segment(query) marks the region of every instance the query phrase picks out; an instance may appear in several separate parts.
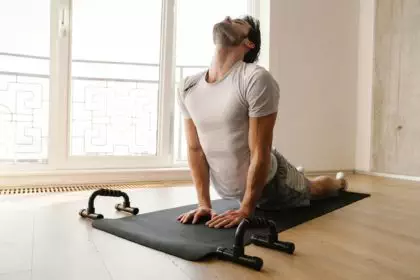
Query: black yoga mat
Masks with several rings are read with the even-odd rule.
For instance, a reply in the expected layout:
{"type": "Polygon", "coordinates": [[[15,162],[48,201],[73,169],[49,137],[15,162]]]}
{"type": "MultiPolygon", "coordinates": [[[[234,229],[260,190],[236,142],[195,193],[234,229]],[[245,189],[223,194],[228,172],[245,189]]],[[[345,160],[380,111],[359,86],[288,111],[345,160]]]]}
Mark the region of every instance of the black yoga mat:
{"type": "MultiPolygon", "coordinates": [[[[216,251],[219,246],[231,248],[233,244],[236,228],[228,229],[215,229],[206,227],[203,221],[198,224],[181,224],[176,220],[179,215],[189,210],[194,209],[197,205],[189,205],[181,207],[173,208],[160,211],[125,217],[117,219],[105,219],[93,221],[93,227],[117,236],[148,247],[157,250],[188,260],[197,261],[211,255],[216,251]]],[[[275,221],[276,225],[277,231],[280,232],[360,200],[369,196],[368,194],[349,192],[342,192],[339,196],[321,200],[312,201],[311,206],[298,208],[291,208],[278,211],[257,211],[255,215],[264,217],[275,221]]],[[[230,209],[235,209],[240,206],[236,201],[222,200],[216,200],[212,202],[213,208],[219,213],[223,212],[230,209]]],[[[248,238],[250,234],[245,238],[248,245],[248,238]]],[[[135,202],[131,203],[135,206],[135,202]]]]}

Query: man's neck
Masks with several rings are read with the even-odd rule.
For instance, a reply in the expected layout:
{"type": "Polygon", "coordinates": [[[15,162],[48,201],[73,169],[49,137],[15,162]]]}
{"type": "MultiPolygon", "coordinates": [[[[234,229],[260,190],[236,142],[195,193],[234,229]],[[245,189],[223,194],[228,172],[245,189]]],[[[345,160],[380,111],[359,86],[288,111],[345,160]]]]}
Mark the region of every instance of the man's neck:
{"type": "Polygon", "coordinates": [[[207,81],[211,83],[215,82],[223,78],[230,69],[239,61],[243,60],[243,55],[231,49],[217,46],[208,74],[207,81]]]}

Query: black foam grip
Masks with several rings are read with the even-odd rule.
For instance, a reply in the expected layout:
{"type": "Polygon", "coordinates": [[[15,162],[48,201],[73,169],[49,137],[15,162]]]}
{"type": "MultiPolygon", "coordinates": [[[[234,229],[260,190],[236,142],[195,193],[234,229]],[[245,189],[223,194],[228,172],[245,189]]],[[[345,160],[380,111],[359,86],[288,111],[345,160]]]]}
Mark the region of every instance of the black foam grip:
{"type": "Polygon", "coordinates": [[[106,196],[117,197],[124,196],[125,193],[121,191],[117,190],[107,189],[101,189],[99,190],[98,190],[97,194],[101,196],[106,196]]]}
{"type": "Polygon", "coordinates": [[[249,222],[248,227],[248,228],[252,229],[263,228],[268,228],[271,226],[270,221],[264,218],[260,217],[253,217],[248,219],[249,222]]]}
{"type": "Polygon", "coordinates": [[[248,227],[251,229],[262,229],[267,228],[269,231],[268,238],[269,238],[268,242],[272,243],[278,240],[277,235],[276,224],[271,220],[266,219],[261,217],[255,217],[251,219],[248,227]]]}

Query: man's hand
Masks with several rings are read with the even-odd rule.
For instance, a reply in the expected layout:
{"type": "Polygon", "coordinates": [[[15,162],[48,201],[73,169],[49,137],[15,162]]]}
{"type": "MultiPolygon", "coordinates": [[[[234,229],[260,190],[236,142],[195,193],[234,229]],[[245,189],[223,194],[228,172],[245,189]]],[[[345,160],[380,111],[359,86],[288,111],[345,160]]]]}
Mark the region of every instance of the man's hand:
{"type": "Polygon", "coordinates": [[[177,218],[177,220],[184,224],[189,223],[192,219],[192,224],[196,224],[202,217],[207,217],[210,219],[217,217],[216,213],[210,208],[206,207],[198,207],[198,208],[182,214],[177,218]]]}
{"type": "Polygon", "coordinates": [[[243,219],[248,217],[249,215],[242,210],[240,209],[238,210],[231,210],[227,211],[220,215],[218,215],[206,223],[207,226],[216,228],[230,228],[239,225],[240,223],[243,219]]]}

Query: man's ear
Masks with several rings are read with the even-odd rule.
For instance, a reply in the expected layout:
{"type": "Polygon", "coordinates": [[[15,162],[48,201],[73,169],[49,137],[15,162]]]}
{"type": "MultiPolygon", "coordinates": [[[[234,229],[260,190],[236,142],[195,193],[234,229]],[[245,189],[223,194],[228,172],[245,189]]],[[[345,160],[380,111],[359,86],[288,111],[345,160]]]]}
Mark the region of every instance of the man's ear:
{"type": "Polygon", "coordinates": [[[253,49],[255,48],[255,44],[251,41],[249,39],[245,39],[245,43],[246,47],[251,48],[249,49],[253,49]]]}

